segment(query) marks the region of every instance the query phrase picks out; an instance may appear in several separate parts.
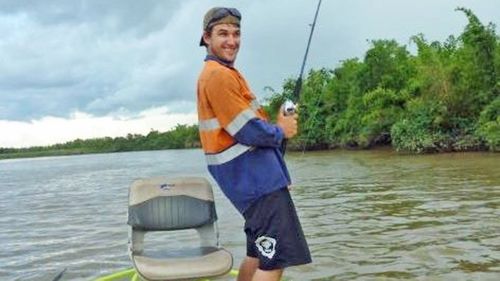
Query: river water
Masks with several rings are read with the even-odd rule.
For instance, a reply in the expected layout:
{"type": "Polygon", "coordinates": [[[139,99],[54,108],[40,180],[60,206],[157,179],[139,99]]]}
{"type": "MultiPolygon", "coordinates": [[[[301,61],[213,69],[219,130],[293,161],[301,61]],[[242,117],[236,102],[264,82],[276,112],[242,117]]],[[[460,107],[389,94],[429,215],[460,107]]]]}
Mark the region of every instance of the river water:
{"type": "MultiPolygon", "coordinates": [[[[390,151],[341,151],[302,153],[288,153],[287,159],[294,183],[292,192],[313,256],[313,264],[288,269],[284,275],[291,280],[500,280],[500,154],[484,153],[443,154],[418,156],[398,154],[390,151]]],[[[155,151],[7,160],[0,161],[0,280],[51,280],[59,271],[68,268],[62,280],[87,280],[131,266],[126,252],[128,231],[126,223],[127,196],[128,188],[134,179],[156,176],[201,176],[210,178],[206,170],[201,150],[155,151]]],[[[245,247],[242,218],[214,186],[222,244],[233,253],[237,266],[244,255],[245,247]]]]}

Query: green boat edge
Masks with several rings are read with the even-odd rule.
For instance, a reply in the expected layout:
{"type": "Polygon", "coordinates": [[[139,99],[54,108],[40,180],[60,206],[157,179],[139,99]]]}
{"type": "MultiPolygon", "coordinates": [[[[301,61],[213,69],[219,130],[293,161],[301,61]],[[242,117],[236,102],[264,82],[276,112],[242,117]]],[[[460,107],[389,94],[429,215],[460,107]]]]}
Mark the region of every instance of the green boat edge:
{"type": "MultiPolygon", "coordinates": [[[[127,269],[117,272],[113,273],[109,275],[103,276],[96,279],[93,281],[140,281],[142,280],[137,273],[134,268],[129,268],[131,269],[127,269]]],[[[232,269],[228,274],[235,277],[238,275],[238,270],[232,269]]],[[[210,279],[198,279],[201,281],[210,281],[210,279]]]]}

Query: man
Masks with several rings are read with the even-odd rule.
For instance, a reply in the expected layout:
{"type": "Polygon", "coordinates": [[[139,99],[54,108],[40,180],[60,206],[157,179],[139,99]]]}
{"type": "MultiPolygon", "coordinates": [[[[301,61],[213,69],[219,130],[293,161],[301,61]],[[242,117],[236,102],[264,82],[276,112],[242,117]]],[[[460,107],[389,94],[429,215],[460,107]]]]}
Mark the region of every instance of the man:
{"type": "Polygon", "coordinates": [[[241,15],[237,9],[216,7],[209,10],[204,17],[203,30],[200,46],[205,46],[207,50],[204,67],[199,77],[197,91],[200,138],[210,172],[226,196],[245,218],[245,231],[247,238],[247,256],[241,264],[238,280],[279,280],[285,267],[309,263],[311,259],[308,247],[289,192],[290,178],[280,148],[284,139],[294,137],[297,132],[297,115],[285,116],[281,111],[278,115],[276,124],[269,123],[268,117],[256,100],[243,76],[233,67],[240,45],[240,27],[241,15]]]}

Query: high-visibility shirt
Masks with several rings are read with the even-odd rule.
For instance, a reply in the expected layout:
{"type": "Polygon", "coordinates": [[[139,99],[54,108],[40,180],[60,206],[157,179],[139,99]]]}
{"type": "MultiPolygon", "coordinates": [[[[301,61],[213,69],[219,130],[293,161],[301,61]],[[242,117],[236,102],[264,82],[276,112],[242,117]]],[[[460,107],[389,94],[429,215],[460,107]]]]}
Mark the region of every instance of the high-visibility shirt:
{"type": "Polygon", "coordinates": [[[197,92],[197,101],[200,138],[208,166],[209,171],[224,193],[238,210],[242,214],[255,200],[264,195],[289,185],[291,180],[280,149],[284,134],[281,128],[268,122],[267,115],[259,104],[242,75],[234,68],[212,56],[206,56],[204,67],[198,79],[197,92]]]}

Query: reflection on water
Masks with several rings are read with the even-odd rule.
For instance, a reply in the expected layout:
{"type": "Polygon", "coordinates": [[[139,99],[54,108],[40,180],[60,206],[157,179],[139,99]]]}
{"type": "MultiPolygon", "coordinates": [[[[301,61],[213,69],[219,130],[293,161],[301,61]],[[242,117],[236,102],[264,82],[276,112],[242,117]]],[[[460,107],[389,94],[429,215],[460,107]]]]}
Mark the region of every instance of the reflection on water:
{"type": "MultiPolygon", "coordinates": [[[[500,280],[500,155],[484,153],[450,154],[417,156],[401,155],[387,151],[291,153],[287,156],[294,183],[292,192],[313,256],[313,264],[287,270],[286,276],[293,280],[500,280]]],[[[136,178],[163,175],[173,176],[192,175],[208,177],[200,150],[175,150],[0,161],[0,239],[2,243],[0,254],[0,280],[49,280],[64,268],[68,268],[63,280],[89,280],[94,277],[130,266],[126,251],[127,238],[126,211],[128,186],[136,178]]],[[[215,187],[216,199],[222,243],[233,253],[237,265],[246,252],[241,218],[215,187]]],[[[165,243],[172,243],[176,238],[170,238],[165,243]]]]}

